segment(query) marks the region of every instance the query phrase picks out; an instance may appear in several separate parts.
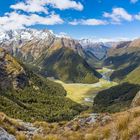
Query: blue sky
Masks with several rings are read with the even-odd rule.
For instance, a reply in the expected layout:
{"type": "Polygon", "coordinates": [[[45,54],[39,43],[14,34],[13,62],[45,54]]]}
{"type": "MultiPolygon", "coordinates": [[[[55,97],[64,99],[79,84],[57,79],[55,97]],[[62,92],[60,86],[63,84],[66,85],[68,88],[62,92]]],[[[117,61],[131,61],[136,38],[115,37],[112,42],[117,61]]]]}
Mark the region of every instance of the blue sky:
{"type": "Polygon", "coordinates": [[[106,38],[111,39],[124,38],[131,38],[140,37],[140,29],[139,31],[140,23],[140,0],[2,0],[0,3],[0,30],[5,30],[25,28],[48,29],[52,30],[58,34],[67,34],[75,38],[93,38],[97,39],[106,38]]]}

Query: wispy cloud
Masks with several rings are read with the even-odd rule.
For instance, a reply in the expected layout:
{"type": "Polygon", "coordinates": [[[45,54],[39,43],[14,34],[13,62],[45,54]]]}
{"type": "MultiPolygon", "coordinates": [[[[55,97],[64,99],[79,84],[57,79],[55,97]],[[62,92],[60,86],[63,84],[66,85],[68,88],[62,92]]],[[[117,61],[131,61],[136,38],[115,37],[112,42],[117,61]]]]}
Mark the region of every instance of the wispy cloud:
{"type": "Polygon", "coordinates": [[[10,6],[10,8],[14,9],[15,10],[21,10],[27,12],[42,12],[48,14],[48,9],[45,7],[46,3],[44,0],[27,0],[24,2],[20,2],[10,6]]]}
{"type": "Polygon", "coordinates": [[[138,0],[130,0],[130,2],[134,4],[138,2],[138,0]]]}
{"type": "Polygon", "coordinates": [[[80,2],[77,2],[73,0],[61,0],[61,3],[60,0],[46,0],[48,4],[50,4],[52,7],[57,8],[61,10],[70,9],[81,10],[79,11],[83,10],[84,7],[83,6],[80,2]]]}
{"type": "Polygon", "coordinates": [[[48,13],[48,9],[46,8],[48,5],[52,7],[52,8],[56,8],[61,10],[70,9],[81,10],[79,11],[83,10],[84,7],[83,6],[80,2],[77,2],[73,0],[62,0],[60,3],[60,0],[27,0],[24,2],[20,2],[10,6],[10,8],[11,8],[15,10],[21,10],[27,12],[42,12],[47,14],[48,13]]]}
{"type": "Polygon", "coordinates": [[[69,22],[69,24],[74,25],[90,25],[95,26],[100,25],[104,25],[108,24],[107,21],[103,20],[95,19],[89,19],[83,20],[85,19],[79,19],[81,20],[76,20],[69,22]]]}
{"type": "Polygon", "coordinates": [[[83,37],[79,40],[88,39],[91,41],[90,42],[94,43],[101,42],[108,43],[111,42],[109,43],[114,42],[126,41],[130,41],[131,39],[132,38],[123,37],[109,38],[105,38],[91,37],[83,37]],[[89,38],[90,38],[91,39],[89,39],[89,38]]]}
{"type": "Polygon", "coordinates": [[[54,13],[54,9],[56,9],[56,8],[60,10],[71,9],[79,10],[79,11],[83,10],[84,7],[83,6],[81,3],[74,0],[62,0],[60,3],[60,0],[24,0],[26,1],[19,2],[15,4],[10,6],[11,10],[12,9],[14,10],[10,13],[6,13],[2,16],[0,18],[0,29],[4,30],[19,29],[28,27],[34,25],[38,24],[45,25],[49,25],[60,24],[64,23],[64,21],[60,16],[60,15],[54,13]],[[43,16],[41,16],[42,14],[43,12],[43,16]]]}
{"type": "MultiPolygon", "coordinates": [[[[16,29],[25,28],[34,25],[38,24],[45,25],[51,25],[60,24],[64,23],[64,20],[59,16],[61,15],[54,13],[55,9],[64,10],[68,9],[72,9],[80,11],[84,9],[84,7],[81,2],[78,2],[78,0],[61,0],[61,3],[60,0],[24,0],[26,1],[18,2],[15,4],[10,6],[10,7],[13,11],[10,13],[6,13],[2,16],[0,18],[0,29],[7,30],[12,29],[16,29]]],[[[133,15],[129,14],[124,8],[120,7],[116,8],[113,8],[111,12],[104,12],[102,18],[100,19],[92,18],[82,19],[74,19],[70,21],[66,21],[67,24],[74,25],[84,25],[95,26],[113,24],[119,24],[123,22],[123,21],[127,21],[140,20],[140,13],[133,15]]],[[[139,0],[130,0],[134,3],[138,1],[139,0]]]]}
{"type": "Polygon", "coordinates": [[[107,12],[105,12],[103,13],[103,17],[100,19],[90,18],[92,19],[76,19],[70,22],[69,23],[69,24],[74,25],[90,25],[94,26],[101,25],[116,24],[120,24],[124,21],[126,21],[130,22],[136,20],[140,20],[140,13],[136,15],[132,15],[128,13],[125,9],[121,7],[116,7],[118,8],[113,8],[111,13],[107,12]]]}
{"type": "Polygon", "coordinates": [[[1,17],[0,18],[0,29],[5,30],[9,30],[20,29],[25,28],[29,26],[38,24],[47,25],[62,24],[64,22],[60,17],[59,15],[53,13],[48,16],[44,17],[37,15],[38,14],[25,15],[14,12],[10,12],[12,13],[7,13],[5,16],[1,17]]]}
{"type": "Polygon", "coordinates": [[[113,24],[120,24],[122,20],[131,21],[133,20],[133,16],[127,12],[124,8],[113,8],[112,13],[104,12],[103,17],[108,18],[110,19],[113,24]]]}
{"type": "Polygon", "coordinates": [[[69,9],[82,10],[83,10],[83,5],[79,2],[77,2],[73,0],[64,0],[60,2],[60,0],[26,0],[23,2],[19,2],[15,4],[10,6],[11,9],[13,9],[13,12],[9,13],[5,13],[3,17],[2,15],[0,18],[0,29],[6,30],[15,29],[19,29],[28,27],[34,25],[38,24],[45,25],[49,25],[60,24],[64,23],[64,21],[60,16],[60,15],[54,13],[54,8],[57,8],[61,10],[69,9]],[[42,17],[41,14],[41,13],[44,13],[42,17]],[[53,8],[50,8],[51,7],[53,8]]]}
{"type": "Polygon", "coordinates": [[[140,13],[139,13],[134,16],[134,17],[136,20],[140,20],[140,13]]]}

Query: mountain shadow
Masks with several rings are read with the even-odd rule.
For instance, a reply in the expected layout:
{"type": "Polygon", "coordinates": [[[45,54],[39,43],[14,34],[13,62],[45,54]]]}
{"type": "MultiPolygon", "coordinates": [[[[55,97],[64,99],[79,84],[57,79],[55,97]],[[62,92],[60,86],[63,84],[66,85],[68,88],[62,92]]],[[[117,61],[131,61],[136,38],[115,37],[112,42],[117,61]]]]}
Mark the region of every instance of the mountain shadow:
{"type": "Polygon", "coordinates": [[[120,85],[118,85],[102,91],[98,93],[96,97],[95,96],[94,101],[93,108],[94,112],[117,112],[128,109],[130,106],[133,99],[136,95],[137,93],[140,89],[140,85],[138,85],[127,83],[123,83],[120,85]]]}

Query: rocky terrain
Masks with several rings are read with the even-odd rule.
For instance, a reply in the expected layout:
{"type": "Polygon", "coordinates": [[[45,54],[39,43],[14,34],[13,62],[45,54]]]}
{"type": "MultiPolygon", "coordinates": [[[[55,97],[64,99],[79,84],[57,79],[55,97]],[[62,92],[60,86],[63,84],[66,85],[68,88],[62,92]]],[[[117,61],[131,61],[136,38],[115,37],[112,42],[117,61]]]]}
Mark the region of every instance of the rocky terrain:
{"type": "Polygon", "coordinates": [[[69,122],[65,121],[57,123],[38,122],[32,123],[34,124],[25,123],[19,120],[12,119],[8,117],[4,114],[0,113],[0,116],[2,119],[0,123],[1,127],[0,131],[2,135],[0,137],[6,138],[9,140],[15,140],[15,139],[19,140],[23,139],[34,140],[65,140],[77,140],[77,139],[81,140],[108,139],[106,140],[118,139],[125,140],[127,139],[132,140],[136,140],[140,138],[139,133],[139,129],[140,109],[139,107],[135,107],[126,111],[118,113],[112,114],[105,113],[101,114],[82,114],[69,122]]]}
{"type": "Polygon", "coordinates": [[[12,140],[16,140],[16,138],[12,135],[8,134],[3,128],[0,128],[0,139],[3,140],[1,139],[12,140]]]}
{"type": "Polygon", "coordinates": [[[12,31],[1,33],[2,34],[0,40],[0,46],[7,50],[14,56],[29,65],[31,66],[29,67],[37,70],[35,71],[37,71],[44,76],[51,77],[67,82],[74,82],[89,83],[93,83],[97,82],[101,75],[97,72],[96,72],[95,68],[91,67],[89,63],[85,60],[86,55],[84,50],[78,41],[71,38],[58,36],[47,30],[43,31],[41,31],[26,29],[28,30],[22,30],[12,31]],[[62,69],[62,65],[63,63],[63,67],[62,69]]]}

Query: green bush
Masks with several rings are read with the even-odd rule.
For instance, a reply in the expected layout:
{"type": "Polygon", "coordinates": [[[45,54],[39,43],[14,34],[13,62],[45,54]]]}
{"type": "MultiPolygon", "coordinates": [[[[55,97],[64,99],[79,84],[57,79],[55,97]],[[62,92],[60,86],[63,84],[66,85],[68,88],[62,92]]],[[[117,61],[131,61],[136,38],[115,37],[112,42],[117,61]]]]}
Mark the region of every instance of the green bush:
{"type": "Polygon", "coordinates": [[[25,121],[35,121],[33,120],[44,121],[42,120],[53,122],[55,121],[68,120],[72,119],[74,116],[78,114],[86,108],[78,104],[67,98],[66,97],[66,92],[63,87],[59,84],[53,82],[32,73],[33,72],[28,72],[28,75],[30,83],[28,87],[27,85],[24,89],[16,91],[14,89],[10,89],[5,91],[0,90],[0,112],[4,112],[5,113],[9,116],[17,119],[21,119],[25,121]]]}
{"type": "Polygon", "coordinates": [[[140,86],[138,85],[131,84],[127,83],[123,83],[123,84],[115,86],[103,91],[99,92],[95,98],[94,99],[94,103],[93,108],[95,112],[117,112],[125,109],[129,107],[132,101],[136,94],[140,89],[140,86]]]}

